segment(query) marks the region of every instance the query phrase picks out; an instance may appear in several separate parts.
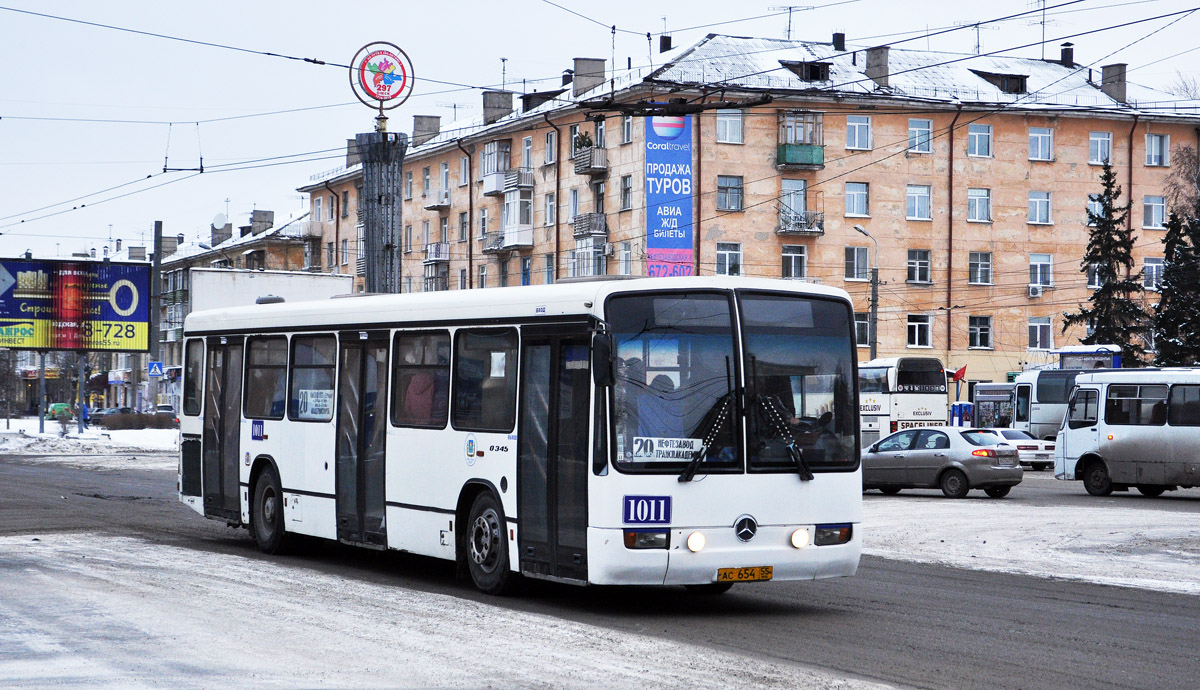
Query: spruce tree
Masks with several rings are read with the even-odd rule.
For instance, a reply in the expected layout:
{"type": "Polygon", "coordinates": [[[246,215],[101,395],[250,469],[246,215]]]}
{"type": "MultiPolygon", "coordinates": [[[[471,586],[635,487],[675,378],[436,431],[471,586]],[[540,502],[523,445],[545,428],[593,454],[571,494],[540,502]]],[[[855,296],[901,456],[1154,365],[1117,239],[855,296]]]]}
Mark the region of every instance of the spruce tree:
{"type": "Polygon", "coordinates": [[[1153,319],[1156,336],[1156,354],[1154,362],[1158,366],[1191,366],[1200,363],[1200,280],[1200,253],[1196,244],[1200,236],[1200,220],[1195,212],[1187,213],[1187,219],[1182,218],[1173,209],[1166,224],[1163,271],[1159,300],[1154,309],[1153,319]]]}
{"type": "Polygon", "coordinates": [[[1134,271],[1132,252],[1134,237],[1126,222],[1130,207],[1118,205],[1122,190],[1116,183],[1116,174],[1107,162],[1101,173],[1102,192],[1092,198],[1100,202],[1099,212],[1094,214],[1089,207],[1087,214],[1091,231],[1081,266],[1081,272],[1096,271],[1099,285],[1089,298],[1090,306],[1081,305],[1079,312],[1064,313],[1064,333],[1070,326],[1090,323],[1094,328],[1093,332],[1080,340],[1083,345],[1114,344],[1120,347],[1124,366],[1138,366],[1145,353],[1142,340],[1149,318],[1136,296],[1142,292],[1141,271],[1134,271]]]}

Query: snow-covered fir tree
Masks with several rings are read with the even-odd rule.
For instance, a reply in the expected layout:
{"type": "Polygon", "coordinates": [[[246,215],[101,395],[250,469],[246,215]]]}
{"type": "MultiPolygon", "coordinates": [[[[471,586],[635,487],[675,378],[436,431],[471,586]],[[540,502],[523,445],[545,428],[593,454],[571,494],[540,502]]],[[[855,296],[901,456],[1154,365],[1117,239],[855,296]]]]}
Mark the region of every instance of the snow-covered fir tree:
{"type": "Polygon", "coordinates": [[[1166,234],[1164,238],[1164,262],[1159,300],[1154,309],[1153,320],[1156,339],[1156,353],[1154,364],[1158,366],[1190,366],[1200,364],[1200,268],[1200,253],[1196,244],[1200,237],[1200,221],[1194,208],[1183,218],[1173,209],[1166,224],[1166,234]]]}

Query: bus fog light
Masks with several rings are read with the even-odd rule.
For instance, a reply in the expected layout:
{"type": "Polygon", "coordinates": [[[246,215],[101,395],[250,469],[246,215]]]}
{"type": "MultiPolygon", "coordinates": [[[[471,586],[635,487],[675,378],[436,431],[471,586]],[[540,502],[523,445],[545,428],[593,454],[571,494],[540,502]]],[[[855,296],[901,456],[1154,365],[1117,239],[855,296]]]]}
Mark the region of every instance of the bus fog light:
{"type": "Polygon", "coordinates": [[[843,544],[847,543],[851,540],[852,534],[852,525],[846,524],[840,524],[838,525],[820,525],[816,528],[814,542],[817,546],[843,544]]]}
{"type": "Polygon", "coordinates": [[[667,549],[669,546],[669,532],[662,531],[624,530],[624,544],[627,549],[667,549]]]}
{"type": "Polygon", "coordinates": [[[798,549],[806,547],[809,542],[809,534],[807,529],[796,529],[791,535],[790,541],[793,546],[798,549]]]}
{"type": "Polygon", "coordinates": [[[686,544],[689,550],[693,552],[698,552],[705,548],[706,543],[706,539],[703,533],[697,531],[690,534],[686,540],[686,544]]]}

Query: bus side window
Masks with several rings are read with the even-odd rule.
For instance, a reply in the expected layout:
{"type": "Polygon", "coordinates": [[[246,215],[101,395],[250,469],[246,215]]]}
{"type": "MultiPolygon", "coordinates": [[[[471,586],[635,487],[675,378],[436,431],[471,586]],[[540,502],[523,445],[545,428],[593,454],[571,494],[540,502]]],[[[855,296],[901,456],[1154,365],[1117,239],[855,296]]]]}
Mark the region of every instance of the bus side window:
{"type": "Polygon", "coordinates": [[[315,336],[293,336],[290,363],[291,370],[288,412],[289,419],[300,421],[327,422],[333,418],[334,400],[334,376],[337,345],[335,336],[330,335],[315,336]]]}
{"type": "Polygon", "coordinates": [[[1096,424],[1098,420],[1098,392],[1090,389],[1079,389],[1075,395],[1068,413],[1068,426],[1073,429],[1080,428],[1096,424]]]}
{"type": "Polygon", "coordinates": [[[286,337],[271,337],[250,339],[247,351],[245,395],[243,406],[245,417],[253,419],[282,419],[284,414],[287,356],[288,347],[286,337]]]}
{"type": "Polygon", "coordinates": [[[1170,390],[1168,410],[1168,423],[1172,426],[1200,426],[1200,386],[1194,385],[1173,385],[1170,390]]]}
{"type": "Polygon", "coordinates": [[[515,329],[469,329],[456,332],[454,367],[454,400],[452,416],[454,429],[473,431],[512,432],[515,424],[517,379],[517,357],[518,337],[515,329]]]}
{"type": "Polygon", "coordinates": [[[202,380],[204,369],[204,339],[197,338],[189,340],[186,349],[186,360],[183,387],[183,414],[190,416],[199,415],[201,411],[201,398],[202,380]]]}
{"type": "Polygon", "coordinates": [[[392,421],[393,425],[443,429],[448,417],[450,378],[450,338],[448,332],[434,333],[398,333],[395,339],[392,396],[392,421]]]}

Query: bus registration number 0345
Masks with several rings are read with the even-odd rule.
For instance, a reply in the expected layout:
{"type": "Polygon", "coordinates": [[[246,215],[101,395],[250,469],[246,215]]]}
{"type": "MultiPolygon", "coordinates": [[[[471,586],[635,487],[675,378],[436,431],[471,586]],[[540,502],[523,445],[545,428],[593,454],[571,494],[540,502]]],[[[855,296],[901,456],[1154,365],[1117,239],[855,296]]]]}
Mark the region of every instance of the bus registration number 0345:
{"type": "Polygon", "coordinates": [[[755,567],[729,568],[720,568],[717,572],[717,582],[738,582],[771,580],[773,576],[773,566],[757,566],[755,567]]]}

